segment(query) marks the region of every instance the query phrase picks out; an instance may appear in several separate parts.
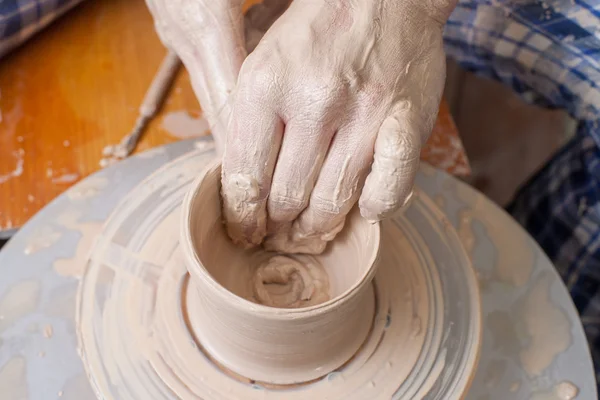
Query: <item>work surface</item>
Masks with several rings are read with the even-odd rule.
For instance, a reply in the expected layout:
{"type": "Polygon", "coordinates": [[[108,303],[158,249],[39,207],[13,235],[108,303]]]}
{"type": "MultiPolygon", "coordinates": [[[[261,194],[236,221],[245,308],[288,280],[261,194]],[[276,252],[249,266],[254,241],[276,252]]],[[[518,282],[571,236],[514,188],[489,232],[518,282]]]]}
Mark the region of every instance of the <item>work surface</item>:
{"type": "MultiPolygon", "coordinates": [[[[569,295],[552,265],[536,243],[506,213],[473,189],[444,173],[423,165],[417,177],[417,187],[433,200],[447,217],[446,222],[457,230],[479,276],[482,302],[483,343],[479,366],[467,400],[558,399],[553,393],[556,388],[576,388],[579,392],[578,399],[596,399],[596,387],[591,360],[582,327],[569,295]]],[[[78,353],[75,307],[80,276],[84,272],[89,251],[107,218],[132,189],[160,167],[195,148],[207,150],[206,141],[196,144],[186,141],[155,149],[95,174],[61,196],[28,222],[0,253],[0,341],[5,351],[0,352],[0,388],[12,398],[43,400],[50,398],[86,400],[94,398],[78,353]]]]}
{"type": "MultiPolygon", "coordinates": [[[[132,129],[143,97],[166,51],[154,33],[152,21],[143,0],[87,0],[0,62],[0,236],[20,226],[56,196],[84,177],[98,170],[104,147],[117,142],[132,129]]],[[[193,136],[208,134],[208,127],[190,85],[188,74],[181,68],[161,112],[148,128],[139,146],[139,151],[193,136]]],[[[431,140],[423,151],[423,158],[433,165],[456,174],[468,174],[468,166],[463,148],[447,108],[444,102],[431,140]]]]}

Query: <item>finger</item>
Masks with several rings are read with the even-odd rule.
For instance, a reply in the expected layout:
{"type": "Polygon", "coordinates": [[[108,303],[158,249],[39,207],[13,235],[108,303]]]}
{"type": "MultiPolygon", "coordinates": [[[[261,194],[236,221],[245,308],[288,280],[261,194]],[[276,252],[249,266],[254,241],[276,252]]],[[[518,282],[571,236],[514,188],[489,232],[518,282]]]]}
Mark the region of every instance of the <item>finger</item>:
{"type": "Polygon", "coordinates": [[[341,128],[334,137],[314,188],[311,195],[308,207],[303,211],[293,225],[291,233],[291,241],[299,252],[317,254],[322,252],[330,241],[342,230],[346,216],[355,204],[358,198],[360,190],[372,162],[374,135],[368,133],[370,129],[375,129],[367,124],[353,122],[341,128]]]}
{"type": "Polygon", "coordinates": [[[222,183],[223,211],[228,233],[234,243],[246,247],[251,247],[261,243],[266,233],[266,204],[276,159],[280,147],[283,130],[283,123],[276,111],[272,89],[273,81],[265,72],[251,71],[252,73],[241,72],[240,85],[234,99],[232,119],[228,133],[222,169],[222,183]]]}
{"type": "Polygon", "coordinates": [[[307,207],[312,190],[328,150],[331,139],[335,130],[332,125],[323,119],[312,122],[305,121],[301,119],[296,119],[286,125],[283,140],[276,164],[267,205],[269,222],[268,229],[270,237],[265,244],[265,248],[280,251],[287,251],[279,245],[271,245],[275,242],[281,242],[280,236],[289,234],[289,229],[293,220],[307,207]]]}
{"type": "Polygon", "coordinates": [[[371,222],[379,221],[392,215],[408,203],[412,194],[415,177],[418,170],[422,139],[428,135],[432,127],[421,116],[423,110],[417,110],[413,107],[404,107],[386,118],[380,128],[375,144],[374,160],[372,166],[371,171],[366,180],[359,203],[362,216],[371,222]]]}

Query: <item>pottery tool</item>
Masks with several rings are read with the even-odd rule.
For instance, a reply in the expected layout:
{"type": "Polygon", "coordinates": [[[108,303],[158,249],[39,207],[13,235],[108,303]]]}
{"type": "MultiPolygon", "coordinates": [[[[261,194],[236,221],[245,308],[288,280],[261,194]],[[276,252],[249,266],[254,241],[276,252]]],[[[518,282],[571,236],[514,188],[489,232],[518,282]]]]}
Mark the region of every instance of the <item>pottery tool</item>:
{"type": "Polygon", "coordinates": [[[378,295],[373,327],[363,346],[348,363],[317,380],[290,387],[276,387],[244,378],[215,360],[192,333],[203,329],[203,320],[184,318],[202,306],[181,254],[178,236],[163,233],[176,231],[181,221],[180,207],[190,185],[215,158],[214,145],[208,140],[182,141],[144,153],[88,177],[50,203],[15,235],[0,253],[0,398],[40,400],[51,398],[91,400],[96,398],[173,400],[182,398],[274,400],[332,399],[453,400],[458,398],[444,393],[456,393],[472,377],[472,384],[464,400],[547,399],[597,399],[596,386],[591,359],[577,312],[558,274],[540,248],[506,213],[473,189],[444,173],[423,165],[418,175],[415,200],[405,214],[382,225],[382,259],[386,257],[375,278],[378,295]],[[465,249],[475,267],[480,284],[482,320],[471,319],[467,311],[479,301],[472,298],[473,275],[466,274],[465,249]],[[483,331],[480,360],[474,377],[470,366],[478,323],[483,331]],[[428,314],[421,311],[429,303],[428,314]]]}
{"type": "Polygon", "coordinates": [[[139,110],[139,114],[132,131],[122,139],[119,144],[106,146],[103,151],[103,158],[101,161],[101,166],[105,166],[117,160],[125,158],[133,152],[149,121],[153,118],[163,101],[181,64],[180,59],[172,50],[168,50],[167,54],[163,60],[149,88],[146,93],[139,110]]]}

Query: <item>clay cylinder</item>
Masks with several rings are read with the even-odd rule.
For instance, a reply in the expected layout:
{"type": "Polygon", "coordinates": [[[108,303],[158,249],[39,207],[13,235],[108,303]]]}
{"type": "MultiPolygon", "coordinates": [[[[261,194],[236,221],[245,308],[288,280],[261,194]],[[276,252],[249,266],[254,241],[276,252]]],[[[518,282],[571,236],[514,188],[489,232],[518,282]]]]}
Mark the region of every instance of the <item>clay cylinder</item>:
{"type": "Polygon", "coordinates": [[[200,345],[215,360],[223,366],[248,379],[275,384],[294,384],[310,381],[321,377],[343,365],[357,352],[369,334],[373,322],[375,307],[375,297],[372,281],[376,269],[379,252],[380,234],[379,224],[371,224],[362,218],[357,209],[351,212],[342,231],[323,253],[314,257],[328,275],[329,299],[323,303],[301,308],[276,308],[251,301],[253,276],[256,272],[257,263],[274,255],[261,249],[242,250],[231,243],[223,226],[220,196],[220,164],[214,164],[194,183],[183,204],[181,236],[181,244],[186,265],[191,277],[188,292],[188,309],[190,324],[200,345]]]}

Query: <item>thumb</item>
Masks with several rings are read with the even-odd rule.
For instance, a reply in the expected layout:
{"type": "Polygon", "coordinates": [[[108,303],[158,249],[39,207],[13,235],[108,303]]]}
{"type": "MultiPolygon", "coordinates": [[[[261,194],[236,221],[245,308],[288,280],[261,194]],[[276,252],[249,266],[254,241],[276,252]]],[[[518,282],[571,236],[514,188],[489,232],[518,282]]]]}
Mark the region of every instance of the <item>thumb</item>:
{"type": "Polygon", "coordinates": [[[234,91],[242,64],[247,56],[241,8],[236,8],[235,13],[219,16],[223,18],[219,28],[210,33],[205,35],[199,40],[194,40],[194,50],[183,56],[182,60],[188,71],[194,92],[200,103],[205,117],[209,123],[219,153],[223,152],[225,144],[228,123],[231,113],[230,94],[234,91]]]}
{"type": "Polygon", "coordinates": [[[361,215],[369,221],[376,222],[391,216],[409,202],[412,193],[415,177],[418,169],[422,140],[429,135],[432,127],[418,114],[422,113],[410,104],[394,112],[385,119],[380,128],[376,139],[374,151],[374,159],[371,170],[365,182],[359,202],[361,215]]]}
{"type": "Polygon", "coordinates": [[[193,89],[211,128],[218,150],[222,151],[224,147],[227,124],[230,115],[229,96],[236,86],[238,75],[242,64],[247,55],[244,34],[244,20],[241,0],[216,1],[212,0],[148,0],[160,37],[179,57],[189,73],[193,89]]]}

